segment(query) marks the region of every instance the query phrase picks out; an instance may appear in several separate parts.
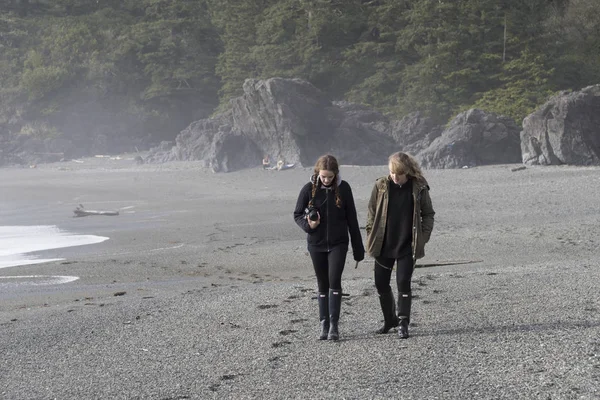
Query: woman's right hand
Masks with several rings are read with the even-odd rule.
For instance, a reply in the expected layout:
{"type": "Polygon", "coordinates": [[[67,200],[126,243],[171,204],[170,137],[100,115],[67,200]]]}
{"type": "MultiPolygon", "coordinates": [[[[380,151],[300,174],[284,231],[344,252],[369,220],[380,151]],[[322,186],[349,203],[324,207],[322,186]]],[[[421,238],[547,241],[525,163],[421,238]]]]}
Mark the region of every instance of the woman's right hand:
{"type": "Polygon", "coordinates": [[[317,211],[318,219],[314,221],[309,219],[307,215],[306,217],[307,221],[311,229],[316,229],[320,223],[320,215],[317,211]]]}

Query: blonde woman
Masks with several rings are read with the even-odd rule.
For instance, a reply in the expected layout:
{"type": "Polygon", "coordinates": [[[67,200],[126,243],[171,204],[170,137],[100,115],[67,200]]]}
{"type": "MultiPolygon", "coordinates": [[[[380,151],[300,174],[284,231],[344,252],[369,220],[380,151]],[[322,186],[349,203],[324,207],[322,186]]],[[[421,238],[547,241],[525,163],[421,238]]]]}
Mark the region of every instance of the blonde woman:
{"type": "Polygon", "coordinates": [[[391,328],[398,327],[399,338],[405,339],[409,337],[408,328],[410,322],[411,304],[411,280],[416,260],[424,256],[424,248],[430,237],[434,224],[434,211],[429,193],[429,187],[416,160],[406,153],[396,152],[389,157],[389,175],[379,178],[375,183],[368,206],[368,212],[366,228],[367,234],[367,252],[375,258],[374,277],[384,318],[384,325],[376,333],[386,334],[391,328]],[[394,263],[396,266],[396,280],[398,291],[398,299],[397,316],[393,292],[390,283],[394,263]]]}
{"type": "Polygon", "coordinates": [[[338,322],[340,314],[342,290],[341,279],[347,254],[350,236],[355,261],[363,261],[365,252],[359,227],[353,195],[350,185],[341,179],[337,159],[331,155],[324,155],[317,160],[310,181],[301,189],[294,212],[294,220],[307,234],[307,243],[317,280],[318,290],[318,299],[321,328],[320,340],[339,340],[338,322]]]}

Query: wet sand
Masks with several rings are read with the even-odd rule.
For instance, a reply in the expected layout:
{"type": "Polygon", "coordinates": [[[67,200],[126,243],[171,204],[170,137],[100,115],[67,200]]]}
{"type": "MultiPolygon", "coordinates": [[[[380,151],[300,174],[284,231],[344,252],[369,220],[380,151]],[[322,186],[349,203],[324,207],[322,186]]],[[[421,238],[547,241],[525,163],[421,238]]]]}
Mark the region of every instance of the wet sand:
{"type": "MultiPolygon", "coordinates": [[[[387,335],[374,335],[382,320],[372,278],[372,260],[367,258],[356,270],[349,254],[343,281],[345,296],[342,309],[340,342],[317,341],[318,321],[314,278],[302,231],[294,223],[291,214],[300,188],[309,178],[310,168],[268,172],[259,168],[228,174],[214,174],[193,162],[136,166],[129,156],[118,160],[89,158],[82,161],[41,165],[34,169],[0,169],[0,225],[55,225],[70,232],[110,237],[104,243],[42,252],[39,257],[66,259],[49,263],[0,269],[0,398],[149,398],[153,399],[210,398],[598,398],[600,368],[600,296],[597,289],[600,276],[600,167],[539,167],[511,173],[512,165],[426,171],[437,216],[434,232],[413,279],[414,311],[410,340],[400,341],[394,331],[387,335]],[[73,209],[79,204],[93,210],[119,210],[121,215],[73,218],[73,209]],[[16,276],[75,276],[80,279],[69,283],[39,285],[41,280],[16,276]]],[[[367,201],[375,178],[386,173],[386,167],[342,166],[342,176],[352,185],[361,223],[364,227],[367,201]]]]}

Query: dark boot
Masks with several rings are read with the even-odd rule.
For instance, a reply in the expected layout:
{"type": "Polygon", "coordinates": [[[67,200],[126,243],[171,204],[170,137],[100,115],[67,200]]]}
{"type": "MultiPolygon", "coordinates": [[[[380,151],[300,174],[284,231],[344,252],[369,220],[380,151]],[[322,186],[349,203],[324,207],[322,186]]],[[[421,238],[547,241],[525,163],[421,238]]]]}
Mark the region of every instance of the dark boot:
{"type": "Polygon", "coordinates": [[[412,297],[410,292],[406,293],[399,293],[398,304],[398,317],[400,320],[398,330],[399,337],[402,339],[405,339],[409,337],[408,327],[410,322],[411,304],[412,297]]]}
{"type": "Polygon", "coordinates": [[[340,315],[342,293],[341,289],[337,290],[329,289],[329,304],[330,322],[330,326],[327,338],[329,340],[338,340],[339,338],[338,324],[340,315]]]}
{"type": "Polygon", "coordinates": [[[330,326],[329,308],[329,304],[328,293],[319,292],[317,296],[318,300],[319,309],[319,313],[321,328],[321,333],[319,339],[321,340],[325,340],[327,339],[330,326]]]}
{"type": "Polygon", "coordinates": [[[408,324],[408,319],[400,319],[400,320],[398,328],[398,334],[400,339],[406,339],[409,337],[408,328],[409,322],[408,324]]]}
{"type": "Polygon", "coordinates": [[[388,332],[391,328],[397,327],[399,323],[399,319],[396,315],[396,307],[393,292],[391,291],[387,293],[379,294],[379,298],[382,311],[384,318],[384,325],[380,328],[375,332],[379,334],[384,334],[388,332]]]}

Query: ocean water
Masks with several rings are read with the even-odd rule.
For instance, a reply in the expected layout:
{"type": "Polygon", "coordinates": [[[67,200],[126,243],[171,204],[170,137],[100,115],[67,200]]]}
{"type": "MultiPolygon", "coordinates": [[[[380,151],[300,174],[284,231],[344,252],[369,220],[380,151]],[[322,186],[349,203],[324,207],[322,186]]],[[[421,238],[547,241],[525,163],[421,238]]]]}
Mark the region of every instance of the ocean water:
{"type": "Polygon", "coordinates": [[[0,268],[3,268],[62,260],[62,258],[46,259],[36,257],[32,253],[47,250],[100,243],[110,238],[101,236],[89,235],[80,235],[73,233],[60,230],[58,227],[51,225],[43,225],[41,226],[0,226],[0,268]]]}

